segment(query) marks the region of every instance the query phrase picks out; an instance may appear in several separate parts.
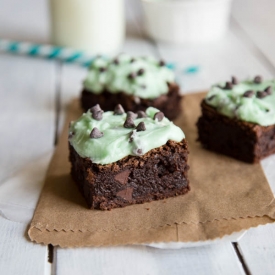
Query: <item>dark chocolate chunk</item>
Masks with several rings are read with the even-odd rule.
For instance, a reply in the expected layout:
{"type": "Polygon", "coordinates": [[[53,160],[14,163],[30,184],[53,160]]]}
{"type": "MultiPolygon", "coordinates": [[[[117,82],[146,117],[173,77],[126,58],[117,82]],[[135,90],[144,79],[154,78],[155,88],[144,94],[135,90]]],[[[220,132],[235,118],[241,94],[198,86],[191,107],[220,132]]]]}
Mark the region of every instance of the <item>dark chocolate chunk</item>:
{"type": "Polygon", "coordinates": [[[92,116],[94,119],[99,121],[102,120],[103,116],[103,112],[104,113],[102,110],[98,110],[100,111],[94,112],[93,111],[92,116]]]}
{"type": "Polygon", "coordinates": [[[138,114],[137,118],[143,118],[147,117],[146,113],[143,111],[138,111],[137,114],[138,114]]]}
{"type": "Polygon", "coordinates": [[[131,187],[129,187],[125,189],[120,191],[116,194],[116,196],[128,201],[132,199],[133,188],[131,187]]]}
{"type": "Polygon", "coordinates": [[[137,75],[139,76],[143,75],[145,71],[144,72],[144,68],[143,70],[142,68],[138,70],[137,75]]]}
{"type": "Polygon", "coordinates": [[[120,64],[119,63],[119,61],[116,57],[116,59],[114,59],[113,63],[116,65],[120,64]]]}
{"type": "Polygon", "coordinates": [[[269,86],[264,90],[267,94],[267,95],[271,95],[272,93],[272,88],[273,87],[269,86]]]}
{"type": "Polygon", "coordinates": [[[144,122],[140,122],[137,126],[136,129],[138,132],[141,131],[145,131],[146,130],[145,123],[144,122]]]}
{"type": "Polygon", "coordinates": [[[226,90],[230,90],[234,87],[233,86],[231,82],[226,82],[226,84],[224,88],[226,90]]]}
{"type": "Polygon", "coordinates": [[[107,69],[104,67],[100,67],[99,70],[101,73],[106,71],[107,69]]]}
{"type": "Polygon", "coordinates": [[[160,60],[159,65],[160,66],[165,66],[165,62],[162,60],[160,60]]]}
{"type": "Polygon", "coordinates": [[[154,119],[154,120],[157,119],[158,121],[162,121],[164,117],[164,116],[163,112],[157,112],[156,114],[155,112],[154,119]]]}
{"type": "Polygon", "coordinates": [[[254,95],[254,91],[250,90],[246,91],[243,95],[243,97],[247,97],[250,98],[254,95]]]}
{"type": "Polygon", "coordinates": [[[98,128],[94,127],[91,132],[90,134],[90,138],[95,138],[93,139],[101,138],[103,136],[103,132],[100,132],[100,130],[98,128]]]}
{"type": "Polygon", "coordinates": [[[118,104],[118,106],[117,104],[114,110],[114,115],[121,115],[125,113],[125,112],[122,106],[120,105],[122,104],[118,104]]]}
{"type": "Polygon", "coordinates": [[[267,96],[268,94],[264,91],[258,91],[256,95],[257,97],[257,98],[261,99],[267,96]]]}
{"type": "Polygon", "coordinates": [[[136,76],[135,73],[131,73],[128,75],[128,79],[132,80],[135,79],[136,76]]]}
{"type": "Polygon", "coordinates": [[[136,61],[135,57],[134,59],[133,57],[130,61],[130,63],[132,63],[136,61]]]}
{"type": "Polygon", "coordinates": [[[127,117],[125,122],[124,125],[125,128],[134,128],[135,126],[134,122],[132,117],[127,117]]]}
{"type": "Polygon", "coordinates": [[[133,120],[137,118],[138,115],[135,113],[131,111],[128,111],[127,114],[127,119],[128,117],[133,119],[133,120]]]}
{"type": "Polygon", "coordinates": [[[232,76],[231,81],[233,85],[237,85],[238,83],[238,81],[236,77],[234,76],[232,76]]]}
{"type": "Polygon", "coordinates": [[[131,172],[128,168],[127,170],[125,170],[121,172],[114,177],[115,180],[124,185],[126,185],[128,180],[128,178],[131,172]]]}
{"type": "Polygon", "coordinates": [[[216,95],[213,95],[209,97],[208,96],[207,100],[211,101],[212,99],[216,97],[216,95]]]}
{"type": "Polygon", "coordinates": [[[97,112],[101,110],[101,108],[99,104],[96,104],[96,105],[90,108],[89,111],[92,113],[97,112]]]}
{"type": "Polygon", "coordinates": [[[262,77],[258,75],[259,76],[255,76],[254,81],[254,83],[259,84],[262,82],[262,77]]]}

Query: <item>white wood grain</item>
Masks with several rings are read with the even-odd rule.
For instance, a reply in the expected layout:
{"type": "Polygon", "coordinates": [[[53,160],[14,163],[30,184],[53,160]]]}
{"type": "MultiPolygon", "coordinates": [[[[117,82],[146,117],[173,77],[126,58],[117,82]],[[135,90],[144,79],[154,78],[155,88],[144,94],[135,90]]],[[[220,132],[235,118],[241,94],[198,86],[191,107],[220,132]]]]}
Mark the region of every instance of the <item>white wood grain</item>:
{"type": "Polygon", "coordinates": [[[161,250],[156,248],[152,248],[139,246],[111,247],[107,248],[90,248],[68,249],[57,249],[57,275],[84,274],[102,275],[112,274],[116,275],[127,274],[138,275],[143,274],[158,275],[197,274],[195,275],[206,274],[211,274],[215,275],[226,274],[244,274],[241,265],[236,256],[233,248],[230,243],[222,243],[218,245],[206,246],[198,248],[194,248],[174,250],[161,250]]]}
{"type": "Polygon", "coordinates": [[[0,274],[7,275],[17,275],[26,274],[31,275],[44,274],[45,266],[47,255],[47,247],[41,245],[35,244],[26,239],[26,225],[24,224],[13,222],[5,219],[0,216],[0,274]]]}

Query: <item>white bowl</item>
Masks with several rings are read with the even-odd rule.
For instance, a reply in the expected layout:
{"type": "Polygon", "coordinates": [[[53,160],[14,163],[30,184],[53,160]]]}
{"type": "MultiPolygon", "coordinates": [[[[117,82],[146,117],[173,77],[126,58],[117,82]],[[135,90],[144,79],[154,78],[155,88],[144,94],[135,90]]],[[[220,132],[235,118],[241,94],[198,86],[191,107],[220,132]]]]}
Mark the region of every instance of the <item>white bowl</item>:
{"type": "Polygon", "coordinates": [[[187,44],[213,41],[220,38],[226,31],[228,26],[232,0],[141,0],[144,12],[145,20],[145,28],[147,35],[156,40],[164,41],[179,44],[187,44]]]}

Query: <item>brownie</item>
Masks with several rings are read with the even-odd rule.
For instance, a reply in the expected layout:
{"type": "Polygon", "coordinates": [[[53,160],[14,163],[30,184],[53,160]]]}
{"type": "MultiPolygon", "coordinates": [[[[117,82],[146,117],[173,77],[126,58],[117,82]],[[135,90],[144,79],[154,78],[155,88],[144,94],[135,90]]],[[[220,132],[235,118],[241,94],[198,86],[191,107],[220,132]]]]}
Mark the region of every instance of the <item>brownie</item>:
{"type": "Polygon", "coordinates": [[[219,113],[216,108],[208,105],[204,100],[201,105],[202,115],[197,122],[198,132],[198,139],[204,147],[210,150],[230,156],[242,161],[250,163],[256,163],[265,157],[275,153],[275,125],[267,126],[263,126],[253,123],[233,118],[228,117],[219,113]]]}
{"type": "Polygon", "coordinates": [[[188,152],[187,144],[184,139],[182,142],[169,141],[164,145],[158,148],[152,150],[141,156],[128,156],[114,163],[103,165],[94,164],[90,159],[80,157],[71,145],[69,146],[70,150],[70,160],[72,164],[71,170],[71,174],[79,189],[86,201],[89,208],[95,209],[108,210],[119,207],[153,201],[184,194],[190,190],[187,174],[189,167],[187,164],[188,152]]]}
{"type": "Polygon", "coordinates": [[[162,95],[155,99],[147,99],[139,98],[137,101],[134,96],[121,92],[115,94],[111,93],[106,90],[99,94],[95,94],[85,89],[82,91],[81,98],[81,104],[82,108],[86,111],[92,106],[98,104],[105,110],[113,110],[117,104],[122,104],[126,111],[131,111],[136,112],[140,110],[144,111],[151,106],[156,108],[163,112],[166,116],[168,118],[171,120],[175,119],[181,112],[181,99],[182,97],[179,92],[179,87],[176,83],[167,84],[169,87],[169,91],[166,95],[162,95]]]}

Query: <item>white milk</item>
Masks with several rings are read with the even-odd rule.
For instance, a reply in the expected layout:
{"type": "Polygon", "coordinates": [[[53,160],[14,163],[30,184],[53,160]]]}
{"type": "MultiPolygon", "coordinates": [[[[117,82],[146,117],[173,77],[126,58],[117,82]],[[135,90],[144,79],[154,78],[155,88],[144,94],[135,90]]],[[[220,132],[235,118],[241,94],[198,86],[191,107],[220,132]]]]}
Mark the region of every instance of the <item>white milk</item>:
{"type": "Polygon", "coordinates": [[[123,43],[125,34],[124,0],[50,0],[51,4],[52,28],[52,43],[59,46],[65,46],[86,51],[93,54],[105,54],[109,55],[117,53],[120,49],[123,43]]]}

